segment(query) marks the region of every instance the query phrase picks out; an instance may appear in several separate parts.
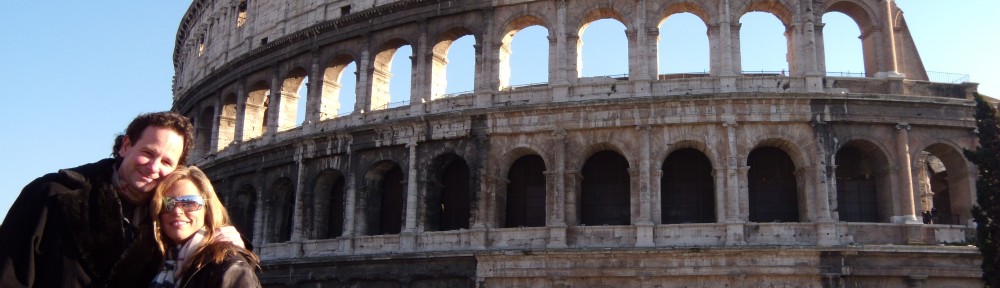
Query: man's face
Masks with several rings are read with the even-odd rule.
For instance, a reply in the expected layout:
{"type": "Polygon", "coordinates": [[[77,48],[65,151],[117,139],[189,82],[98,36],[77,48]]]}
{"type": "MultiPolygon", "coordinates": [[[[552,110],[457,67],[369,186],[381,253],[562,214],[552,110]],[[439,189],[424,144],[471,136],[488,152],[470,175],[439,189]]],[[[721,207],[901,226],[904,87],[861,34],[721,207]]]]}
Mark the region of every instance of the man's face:
{"type": "Polygon", "coordinates": [[[138,205],[144,205],[152,195],[151,191],[154,189],[160,178],[171,173],[179,162],[184,146],[184,137],[172,130],[161,127],[149,126],[143,130],[139,139],[129,139],[127,135],[119,151],[123,161],[118,169],[119,176],[130,189],[123,191],[123,198],[131,203],[138,205]]]}

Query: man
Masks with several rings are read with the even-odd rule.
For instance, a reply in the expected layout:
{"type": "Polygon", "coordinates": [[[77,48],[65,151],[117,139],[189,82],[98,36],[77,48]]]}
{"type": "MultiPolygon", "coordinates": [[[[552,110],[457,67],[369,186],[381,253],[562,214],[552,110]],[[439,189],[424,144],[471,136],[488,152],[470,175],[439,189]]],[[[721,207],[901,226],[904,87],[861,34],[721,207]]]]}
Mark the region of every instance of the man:
{"type": "Polygon", "coordinates": [[[162,260],[152,245],[153,230],[147,210],[153,190],[160,178],[170,173],[179,165],[184,165],[193,142],[193,128],[187,117],[171,112],[140,114],[128,126],[123,136],[119,136],[113,148],[113,158],[45,175],[33,181],[25,187],[9,211],[0,229],[0,287],[128,287],[147,286],[162,260]]]}

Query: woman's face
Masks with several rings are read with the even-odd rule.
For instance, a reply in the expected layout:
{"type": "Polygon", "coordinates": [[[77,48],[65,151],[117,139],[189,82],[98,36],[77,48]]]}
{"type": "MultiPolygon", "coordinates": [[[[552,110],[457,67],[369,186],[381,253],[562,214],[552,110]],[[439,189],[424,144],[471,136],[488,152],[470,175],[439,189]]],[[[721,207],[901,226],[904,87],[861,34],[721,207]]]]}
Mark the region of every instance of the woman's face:
{"type": "Polygon", "coordinates": [[[201,199],[199,191],[192,181],[185,179],[181,179],[174,183],[165,193],[164,207],[159,214],[159,218],[163,234],[177,244],[185,243],[195,233],[205,225],[205,208],[203,199],[200,203],[194,203],[192,198],[201,199]]]}

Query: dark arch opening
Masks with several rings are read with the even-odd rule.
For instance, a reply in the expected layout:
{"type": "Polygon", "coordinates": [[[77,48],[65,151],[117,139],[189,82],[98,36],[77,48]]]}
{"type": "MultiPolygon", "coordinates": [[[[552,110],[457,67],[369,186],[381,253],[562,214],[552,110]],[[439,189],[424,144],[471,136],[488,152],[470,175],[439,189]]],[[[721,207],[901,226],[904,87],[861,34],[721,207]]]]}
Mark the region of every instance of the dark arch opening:
{"type": "Polygon", "coordinates": [[[273,184],[270,192],[273,198],[272,214],[269,220],[271,220],[272,233],[270,233],[269,243],[285,242],[290,241],[293,229],[294,216],[295,196],[294,186],[289,178],[280,178],[273,184]]]}
{"type": "Polygon", "coordinates": [[[345,207],[344,203],[345,195],[344,190],[345,184],[345,180],[339,171],[330,170],[324,172],[318,177],[314,194],[316,198],[314,204],[317,206],[315,210],[316,220],[315,238],[320,239],[332,239],[338,237],[343,234],[343,226],[345,207]]]}
{"type": "Polygon", "coordinates": [[[254,226],[256,203],[256,191],[253,186],[247,185],[243,185],[237,192],[228,206],[229,214],[234,227],[240,232],[241,236],[251,241],[254,239],[254,226]]]}
{"type": "Polygon", "coordinates": [[[394,163],[388,162],[377,165],[367,178],[370,187],[368,192],[367,201],[366,222],[368,235],[376,235],[397,234],[401,232],[404,214],[405,192],[403,173],[400,167],[394,163]]]}
{"type": "Polygon", "coordinates": [[[708,158],[701,152],[695,149],[686,148],[672,152],[665,160],[662,166],[661,187],[661,223],[666,224],[691,223],[711,223],[716,221],[714,182],[712,175],[712,167],[708,158]]]}
{"type": "Polygon", "coordinates": [[[211,153],[212,130],[215,112],[213,107],[210,106],[205,108],[199,116],[196,130],[196,137],[197,142],[196,147],[197,152],[196,155],[205,156],[211,153]]]}
{"type": "Polygon", "coordinates": [[[507,190],[505,222],[504,227],[508,228],[519,227],[541,227],[545,226],[546,191],[545,166],[544,160],[538,155],[529,155],[518,158],[511,166],[507,176],[508,181],[507,190]]]}
{"type": "Polygon", "coordinates": [[[589,158],[581,171],[583,178],[581,192],[581,225],[629,225],[631,220],[630,201],[630,178],[628,161],[622,156],[612,151],[600,151],[589,158]]]}
{"type": "Polygon", "coordinates": [[[795,167],[790,157],[782,150],[772,147],[757,148],[749,154],[747,163],[750,167],[748,172],[749,198],[749,222],[799,222],[799,217],[797,186],[796,179],[794,173],[795,167]]]}
{"type": "Polygon", "coordinates": [[[838,152],[836,156],[837,166],[836,170],[837,200],[837,209],[840,221],[855,222],[879,222],[878,194],[877,190],[875,164],[860,150],[853,147],[845,147],[838,152]]]}
{"type": "Polygon", "coordinates": [[[427,200],[427,212],[426,231],[446,231],[462,229],[468,229],[471,215],[470,204],[470,175],[469,168],[465,161],[456,155],[450,155],[437,160],[439,168],[431,183],[427,200]]]}

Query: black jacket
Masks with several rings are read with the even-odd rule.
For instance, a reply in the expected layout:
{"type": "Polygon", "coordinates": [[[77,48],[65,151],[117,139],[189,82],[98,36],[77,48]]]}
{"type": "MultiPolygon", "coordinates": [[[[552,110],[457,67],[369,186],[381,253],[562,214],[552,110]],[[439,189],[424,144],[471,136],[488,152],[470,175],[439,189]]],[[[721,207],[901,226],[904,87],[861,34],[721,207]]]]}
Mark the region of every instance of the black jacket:
{"type": "Polygon", "coordinates": [[[180,287],[262,287],[255,273],[257,263],[248,258],[249,251],[227,242],[208,244],[215,247],[206,247],[206,250],[224,250],[226,257],[221,263],[213,263],[198,258],[205,258],[206,255],[194,255],[191,261],[204,262],[209,263],[200,268],[189,268],[190,271],[185,271],[181,277],[179,288],[180,287]]]}
{"type": "Polygon", "coordinates": [[[162,257],[153,246],[151,221],[145,213],[136,226],[135,241],[128,241],[123,226],[122,205],[111,183],[114,161],[109,158],[101,161],[45,175],[28,184],[11,207],[0,229],[0,287],[130,287],[145,286],[155,273],[162,257]]]}

